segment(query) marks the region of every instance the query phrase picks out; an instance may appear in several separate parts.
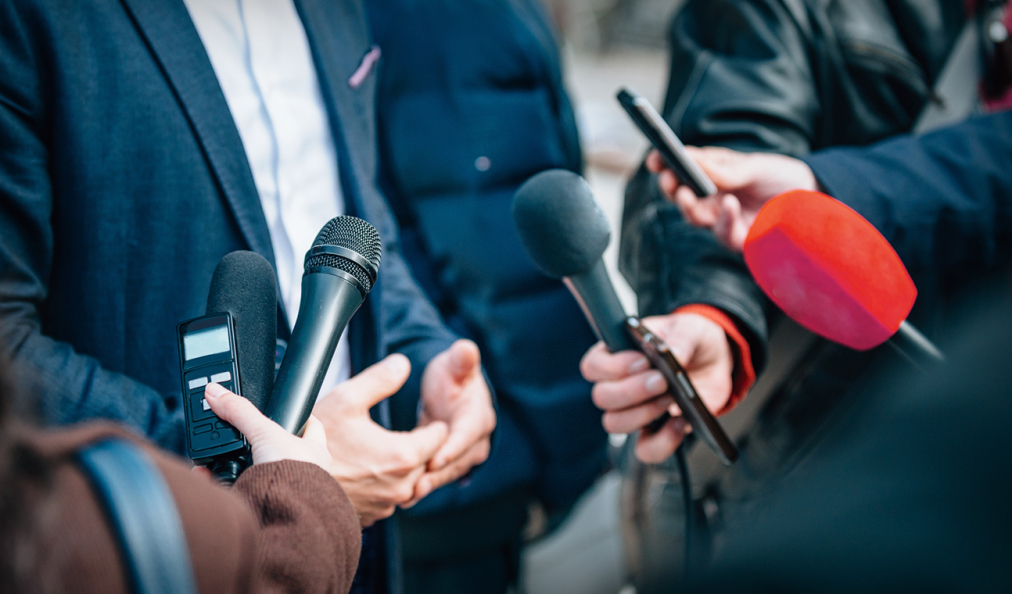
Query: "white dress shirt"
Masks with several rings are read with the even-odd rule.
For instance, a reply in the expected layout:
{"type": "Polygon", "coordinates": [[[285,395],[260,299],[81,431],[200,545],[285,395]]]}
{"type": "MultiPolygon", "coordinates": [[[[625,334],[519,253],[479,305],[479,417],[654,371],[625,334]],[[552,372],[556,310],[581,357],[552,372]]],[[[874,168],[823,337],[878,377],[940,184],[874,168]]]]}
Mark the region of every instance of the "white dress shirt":
{"type": "MultiPolygon", "coordinates": [[[[323,224],[344,212],[336,152],[306,33],[292,0],[184,0],[212,65],[241,138],[267,222],[274,253],[280,292],[290,326],[295,323],[301,300],[301,284],[304,257],[323,224]]],[[[350,366],[347,333],[342,337],[321,391],[321,396],[349,376],[350,366]]]]}

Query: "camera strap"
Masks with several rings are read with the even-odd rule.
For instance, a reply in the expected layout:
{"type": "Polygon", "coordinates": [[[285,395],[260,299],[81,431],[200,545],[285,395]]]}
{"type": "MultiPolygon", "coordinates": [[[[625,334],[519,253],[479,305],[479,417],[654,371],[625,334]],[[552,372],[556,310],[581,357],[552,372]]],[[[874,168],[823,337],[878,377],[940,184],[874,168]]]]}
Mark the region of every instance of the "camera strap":
{"type": "Polygon", "coordinates": [[[137,446],[123,439],[109,439],[88,446],[77,452],[77,458],[84,473],[94,488],[118,539],[131,589],[136,594],[197,594],[189,550],[180,517],[168,485],[150,457],[137,446]]]}

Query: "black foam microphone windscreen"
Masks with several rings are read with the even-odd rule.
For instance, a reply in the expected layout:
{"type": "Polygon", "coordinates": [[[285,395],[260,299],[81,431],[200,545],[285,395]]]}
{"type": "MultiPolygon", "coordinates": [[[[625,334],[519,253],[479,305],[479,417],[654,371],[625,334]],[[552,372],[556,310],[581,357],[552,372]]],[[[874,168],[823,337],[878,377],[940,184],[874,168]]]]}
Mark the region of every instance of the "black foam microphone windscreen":
{"type": "Polygon", "coordinates": [[[588,271],[600,260],[610,241],[610,226],[604,214],[597,205],[590,187],[582,177],[568,170],[552,169],[535,175],[518,189],[512,205],[512,213],[525,250],[540,270],[549,276],[561,278],[588,271]]]}
{"type": "Polygon", "coordinates": [[[206,309],[207,314],[229,312],[234,320],[237,358],[243,395],[262,411],[266,410],[267,402],[272,390],[274,378],[277,325],[277,290],[274,270],[269,262],[259,254],[248,251],[235,251],[224,256],[215,268],[211,282],[206,309]]]}
{"type": "Polygon", "coordinates": [[[624,328],[626,314],[615,292],[603,263],[602,256],[610,241],[610,227],[606,217],[595,201],[590,187],[582,177],[568,170],[554,169],[537,174],[522,185],[515,194],[512,206],[512,214],[525,251],[540,270],[550,276],[562,279],[573,293],[598,336],[604,341],[610,350],[617,351],[637,348],[624,328]]]}

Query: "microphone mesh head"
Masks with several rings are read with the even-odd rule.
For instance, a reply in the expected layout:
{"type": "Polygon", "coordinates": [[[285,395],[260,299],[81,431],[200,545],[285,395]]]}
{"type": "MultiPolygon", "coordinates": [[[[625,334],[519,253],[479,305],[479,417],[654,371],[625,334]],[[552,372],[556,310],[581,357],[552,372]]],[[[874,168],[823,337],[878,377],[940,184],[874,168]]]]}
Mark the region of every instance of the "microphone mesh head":
{"type": "Polygon", "coordinates": [[[378,271],[382,253],[382,244],[379,234],[373,225],[359,218],[350,216],[339,216],[330,220],[319,232],[313,243],[313,247],[327,245],[341,247],[356,252],[368,262],[372,270],[368,271],[352,260],[331,254],[318,254],[307,257],[305,261],[305,273],[316,267],[332,267],[352,275],[360,282],[367,292],[372,289],[372,279],[378,271]]]}

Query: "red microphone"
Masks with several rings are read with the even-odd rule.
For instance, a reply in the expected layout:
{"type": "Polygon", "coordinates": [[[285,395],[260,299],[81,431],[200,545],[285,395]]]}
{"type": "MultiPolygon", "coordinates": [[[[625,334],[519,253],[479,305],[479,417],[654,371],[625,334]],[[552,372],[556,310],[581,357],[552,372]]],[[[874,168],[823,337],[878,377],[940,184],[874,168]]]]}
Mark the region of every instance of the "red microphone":
{"type": "Polygon", "coordinates": [[[917,291],[902,261],[888,242],[866,219],[842,203],[822,193],[796,189],[773,198],[759,212],[744,243],[744,259],[760,287],[786,314],[813,333],[857,350],[867,350],[887,341],[919,366],[945,360],[937,348],[905,320],[913,306],[917,291]]]}

